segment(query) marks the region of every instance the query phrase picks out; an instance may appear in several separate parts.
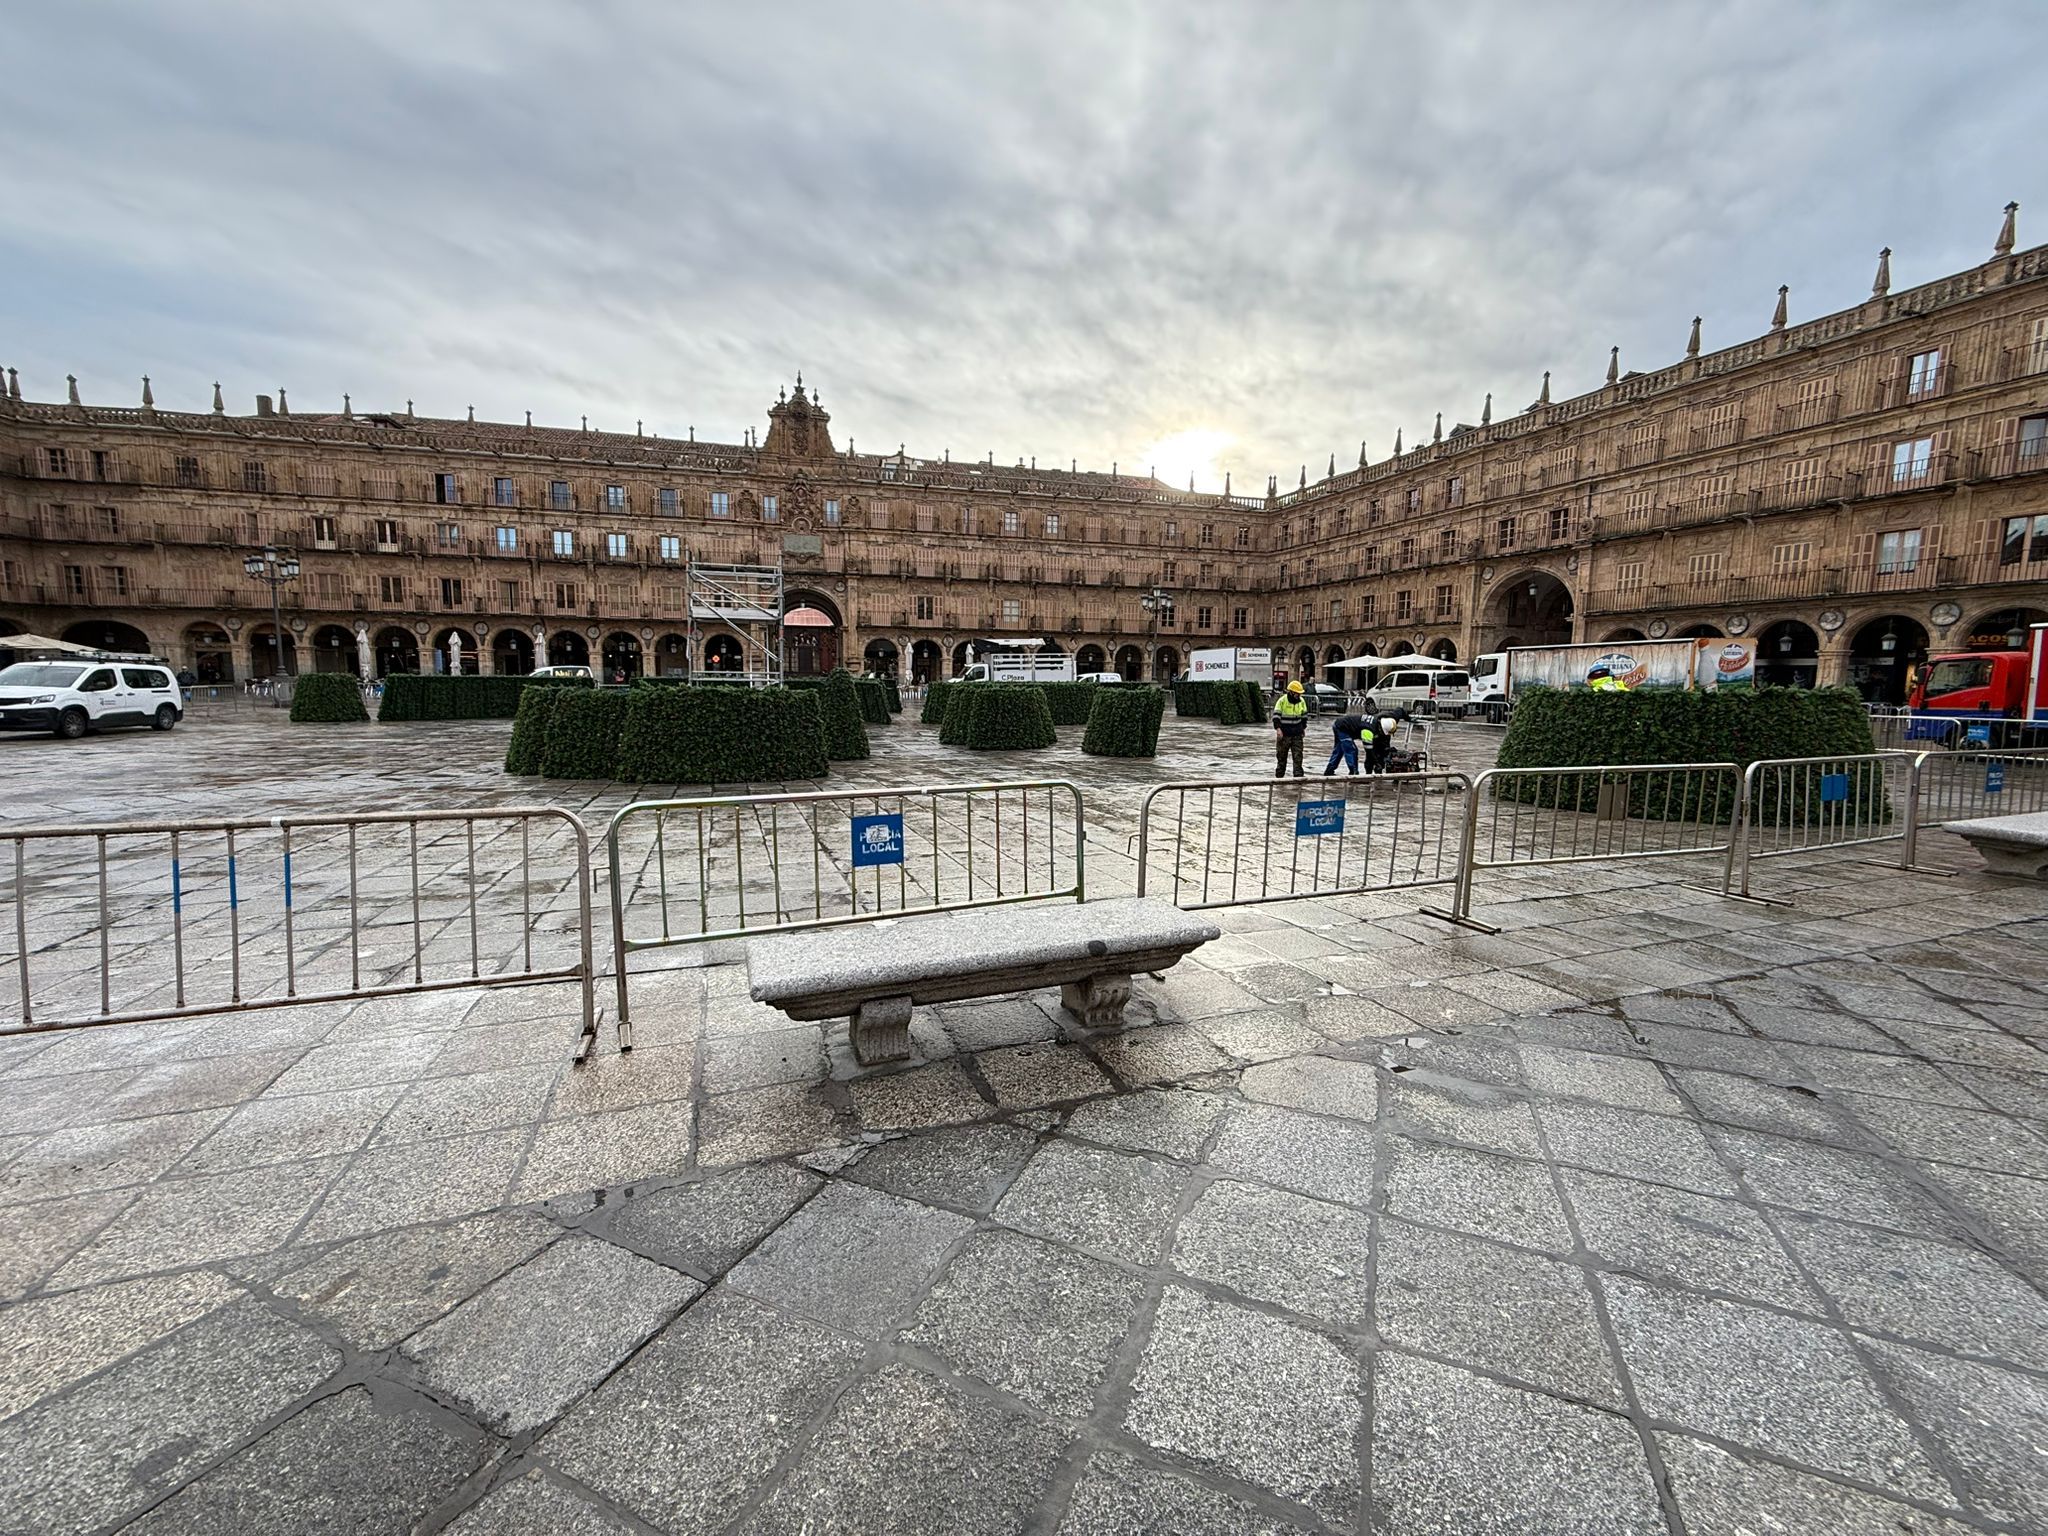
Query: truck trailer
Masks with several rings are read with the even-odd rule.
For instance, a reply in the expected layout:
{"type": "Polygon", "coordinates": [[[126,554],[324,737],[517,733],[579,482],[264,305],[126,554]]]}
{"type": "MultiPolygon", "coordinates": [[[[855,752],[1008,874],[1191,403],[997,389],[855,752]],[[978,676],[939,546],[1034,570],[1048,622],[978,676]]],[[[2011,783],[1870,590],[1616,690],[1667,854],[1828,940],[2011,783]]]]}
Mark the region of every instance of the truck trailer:
{"type": "Polygon", "coordinates": [[[1476,656],[1469,667],[1472,711],[1496,722],[1504,719],[1515,698],[1528,687],[1587,688],[1594,667],[1602,667],[1626,689],[1647,688],[1694,689],[1755,682],[1755,646],[1747,640],[1716,637],[1520,647],[1476,656]]]}
{"type": "Polygon", "coordinates": [[[1190,653],[1187,677],[1193,681],[1248,681],[1256,683],[1262,691],[1270,691],[1274,685],[1273,654],[1269,647],[1236,647],[1196,650],[1190,653]]]}

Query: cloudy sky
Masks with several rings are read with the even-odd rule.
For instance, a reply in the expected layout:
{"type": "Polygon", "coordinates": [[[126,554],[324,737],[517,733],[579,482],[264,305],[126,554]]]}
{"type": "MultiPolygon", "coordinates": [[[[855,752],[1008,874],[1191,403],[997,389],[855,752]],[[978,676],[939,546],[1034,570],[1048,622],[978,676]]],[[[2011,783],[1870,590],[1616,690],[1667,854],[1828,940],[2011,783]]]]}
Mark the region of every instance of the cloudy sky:
{"type": "Polygon", "coordinates": [[[1763,331],[1782,282],[1796,320],[1860,301],[1885,244],[1900,288],[1986,259],[2005,201],[2020,199],[2022,245],[2048,235],[2042,108],[2025,67],[2048,47],[2048,8],[2034,0],[1715,4],[1196,3],[739,4],[250,0],[0,1],[0,51],[9,59],[0,178],[0,354],[33,398],[60,399],[69,372],[91,402],[130,403],[149,372],[160,406],[204,409],[219,378],[235,410],[282,383],[296,409],[399,409],[595,425],[737,441],[798,366],[820,390],[841,446],[1138,469],[1246,487],[1389,451],[1394,436],[1527,405],[1550,368],[1559,398],[1599,384],[1610,344],[1643,370],[1678,359],[1695,312],[1712,350],[1763,331]]]}

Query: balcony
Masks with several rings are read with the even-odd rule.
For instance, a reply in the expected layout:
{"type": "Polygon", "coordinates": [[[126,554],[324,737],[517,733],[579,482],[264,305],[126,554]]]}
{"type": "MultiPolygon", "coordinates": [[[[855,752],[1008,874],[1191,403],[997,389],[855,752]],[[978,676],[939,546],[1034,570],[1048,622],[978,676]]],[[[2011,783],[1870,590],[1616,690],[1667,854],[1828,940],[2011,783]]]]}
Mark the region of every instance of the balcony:
{"type": "Polygon", "coordinates": [[[1745,418],[1735,417],[1709,422],[1693,428],[1689,435],[1689,451],[1697,452],[1734,445],[1744,440],[1745,418]]]}

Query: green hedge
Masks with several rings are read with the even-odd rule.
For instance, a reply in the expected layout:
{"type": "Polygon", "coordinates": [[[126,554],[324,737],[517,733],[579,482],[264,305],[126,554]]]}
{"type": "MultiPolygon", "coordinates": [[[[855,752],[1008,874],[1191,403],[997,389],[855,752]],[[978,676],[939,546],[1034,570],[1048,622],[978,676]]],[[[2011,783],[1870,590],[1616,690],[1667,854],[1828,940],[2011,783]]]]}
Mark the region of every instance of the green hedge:
{"type": "Polygon", "coordinates": [[[408,721],[516,718],[522,696],[529,687],[591,687],[587,679],[533,679],[523,675],[485,676],[444,676],[413,674],[395,674],[386,677],[378,717],[379,721],[408,721]]]}
{"type": "MultiPolygon", "coordinates": [[[[619,738],[629,699],[637,690],[618,688],[565,689],[549,713],[541,756],[541,773],[550,778],[579,779],[612,779],[617,775],[619,738]]],[[[664,693],[668,690],[638,690],[642,693],[664,693]]]]}
{"type": "MultiPolygon", "coordinates": [[[[1868,716],[1860,696],[1848,688],[1800,689],[1768,687],[1612,692],[1534,688],[1518,696],[1497,760],[1501,768],[1674,763],[1733,762],[1742,767],[1760,759],[1858,756],[1875,751],[1868,716]]],[[[1630,815],[1660,818],[1669,798],[1670,816],[1726,821],[1734,815],[1735,790],[1723,782],[1702,795],[1677,778],[1638,775],[1631,787],[1630,815]]],[[[1577,781],[1504,779],[1492,781],[1498,796],[1551,805],[1562,792],[1566,809],[1596,810],[1599,786],[1591,777],[1577,781]]],[[[1845,813],[1842,804],[1778,805],[1775,775],[1761,776],[1757,819],[1802,821],[1845,813]]],[[[1886,820],[1874,767],[1851,766],[1847,812],[1854,820],[1869,811],[1886,820]]]]}
{"type": "Polygon", "coordinates": [[[940,721],[940,743],[944,745],[965,745],[974,695],[992,685],[984,682],[954,682],[947,685],[940,721]]]}
{"type": "Polygon", "coordinates": [[[882,686],[886,698],[888,711],[892,714],[900,713],[903,708],[897,679],[892,673],[883,673],[869,678],[882,686]]]}
{"type": "Polygon", "coordinates": [[[361,683],[353,673],[314,673],[299,677],[295,683],[289,717],[292,722],[367,722],[369,717],[363,702],[361,683]]]}
{"type": "Polygon", "coordinates": [[[1082,744],[1084,754],[1124,757],[1154,757],[1166,703],[1165,692],[1155,688],[1125,685],[1099,688],[1095,695],[1082,744]]]}
{"type": "Polygon", "coordinates": [[[1054,745],[1058,738],[1043,686],[1023,684],[975,684],[963,710],[959,699],[948,709],[949,720],[956,709],[966,716],[962,744],[973,750],[1016,750],[1037,749],[1054,745]]]}
{"type": "Polygon", "coordinates": [[[865,724],[887,726],[890,722],[890,716],[887,691],[879,680],[861,677],[855,684],[862,719],[865,724]]]}
{"type": "Polygon", "coordinates": [[[1177,716],[1218,719],[1220,723],[1228,725],[1262,722],[1268,717],[1260,687],[1252,681],[1197,681],[1179,680],[1174,686],[1175,710],[1177,716]]]}
{"type": "Polygon", "coordinates": [[[1085,725],[1089,720],[1093,697],[1099,686],[1092,682],[1057,682],[1037,684],[1044,692],[1054,725],[1085,725]]]}
{"type": "Polygon", "coordinates": [[[527,689],[522,693],[505,759],[505,772],[528,777],[541,773],[548,725],[555,704],[573,690],[552,687],[536,686],[527,689]]]}
{"type": "Polygon", "coordinates": [[[928,684],[920,715],[921,724],[941,724],[946,710],[948,696],[958,684],[949,680],[934,680],[928,684]]]}
{"type": "Polygon", "coordinates": [[[780,688],[744,689],[726,687],[678,688],[636,687],[630,691],[618,739],[615,777],[624,782],[702,784],[822,779],[829,771],[823,736],[820,692],[780,688]]]}
{"type": "Polygon", "coordinates": [[[869,756],[869,745],[863,721],[861,700],[853,677],[843,668],[835,668],[825,679],[819,691],[824,737],[828,757],[833,761],[863,760],[869,756]]]}

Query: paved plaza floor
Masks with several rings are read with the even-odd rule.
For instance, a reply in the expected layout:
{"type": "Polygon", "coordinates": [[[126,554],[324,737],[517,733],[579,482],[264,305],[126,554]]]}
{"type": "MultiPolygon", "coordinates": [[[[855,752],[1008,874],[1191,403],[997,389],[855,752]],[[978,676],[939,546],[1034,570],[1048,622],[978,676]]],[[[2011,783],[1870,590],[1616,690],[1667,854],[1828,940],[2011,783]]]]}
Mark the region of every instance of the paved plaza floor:
{"type": "MultiPolygon", "coordinates": [[[[1052,992],[919,1011],[907,1069],[857,1072],[838,1028],[796,1024],[749,1001],[744,965],[649,962],[634,984],[635,1050],[571,1068],[577,989],[557,984],[284,1009],[0,1039],[0,1532],[595,1532],[1492,1533],[1889,1536],[2048,1529],[2048,886],[1991,879],[1958,843],[1929,835],[1925,875],[1852,862],[1853,850],[1771,862],[1756,883],[1788,907],[1732,904],[1699,887],[1713,860],[1589,864],[1482,876],[1483,936],[1417,915],[1430,890],[1221,909],[1222,938],[1137,990],[1128,1031],[1087,1037],[1064,1025],[1052,992]]],[[[169,737],[0,741],[0,823],[559,803],[597,823],[629,797],[617,787],[504,780],[505,723],[313,728],[252,710],[192,721],[169,737]]],[[[1129,891],[1141,787],[1264,768],[1266,732],[1169,720],[1157,764],[1084,759],[1073,729],[1044,754],[963,754],[900,722],[843,785],[1071,775],[1087,795],[1090,892],[1129,891]]],[[[1480,729],[1439,733],[1447,764],[1483,767],[1497,738],[1480,729]]]]}

